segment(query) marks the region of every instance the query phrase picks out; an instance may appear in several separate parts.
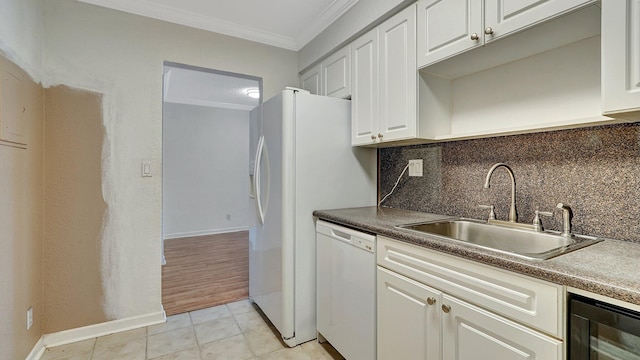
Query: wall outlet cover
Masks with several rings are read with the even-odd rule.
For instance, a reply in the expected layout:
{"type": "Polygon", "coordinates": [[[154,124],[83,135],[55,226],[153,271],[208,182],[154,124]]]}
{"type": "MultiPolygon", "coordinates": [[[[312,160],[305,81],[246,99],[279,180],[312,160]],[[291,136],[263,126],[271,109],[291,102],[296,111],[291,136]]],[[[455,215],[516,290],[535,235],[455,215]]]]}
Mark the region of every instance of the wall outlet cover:
{"type": "Polygon", "coordinates": [[[409,176],[414,177],[422,177],[423,175],[423,159],[415,159],[413,160],[409,160],[409,176]]]}

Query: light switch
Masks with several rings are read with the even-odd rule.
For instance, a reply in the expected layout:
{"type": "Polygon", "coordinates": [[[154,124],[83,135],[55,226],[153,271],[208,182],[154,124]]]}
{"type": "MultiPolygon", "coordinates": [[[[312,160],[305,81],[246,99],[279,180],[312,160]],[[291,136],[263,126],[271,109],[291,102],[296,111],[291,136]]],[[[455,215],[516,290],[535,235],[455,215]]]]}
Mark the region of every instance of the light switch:
{"type": "Polygon", "coordinates": [[[142,164],[142,172],[141,176],[144,177],[152,177],[151,166],[151,161],[143,161],[142,164]]]}

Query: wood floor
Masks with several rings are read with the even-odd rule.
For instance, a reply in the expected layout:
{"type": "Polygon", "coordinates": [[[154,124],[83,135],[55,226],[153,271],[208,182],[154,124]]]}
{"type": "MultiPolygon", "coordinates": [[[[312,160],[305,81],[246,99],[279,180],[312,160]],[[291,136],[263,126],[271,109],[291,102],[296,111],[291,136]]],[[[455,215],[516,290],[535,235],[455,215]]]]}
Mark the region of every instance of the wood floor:
{"type": "Polygon", "coordinates": [[[249,264],[249,248],[248,231],[238,232],[165,240],[165,254],[166,264],[162,268],[162,302],[167,316],[224,304],[248,298],[249,264]]]}

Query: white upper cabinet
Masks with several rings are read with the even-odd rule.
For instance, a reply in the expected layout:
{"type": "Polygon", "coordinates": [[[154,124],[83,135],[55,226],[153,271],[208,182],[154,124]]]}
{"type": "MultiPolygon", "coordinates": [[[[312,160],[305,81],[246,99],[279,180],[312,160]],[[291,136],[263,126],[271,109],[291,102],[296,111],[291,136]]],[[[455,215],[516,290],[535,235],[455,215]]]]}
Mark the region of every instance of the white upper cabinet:
{"type": "Polygon", "coordinates": [[[301,74],[300,80],[301,84],[301,88],[307,90],[312,94],[319,95],[323,95],[322,83],[321,68],[322,70],[321,64],[318,64],[301,74]]]}
{"type": "Polygon", "coordinates": [[[420,0],[417,5],[417,13],[418,21],[417,25],[418,39],[417,48],[419,67],[430,64],[483,44],[481,39],[482,23],[482,0],[420,0]]]}
{"type": "Polygon", "coordinates": [[[322,87],[324,91],[324,95],[333,97],[344,98],[351,96],[351,73],[350,69],[351,65],[350,56],[350,45],[348,45],[333,54],[321,63],[322,71],[322,87]]]}
{"type": "Polygon", "coordinates": [[[416,25],[415,5],[411,5],[366,34],[354,41],[351,45],[352,77],[352,145],[370,145],[384,142],[416,138],[416,114],[417,82],[415,40],[416,25]]]}
{"type": "Polygon", "coordinates": [[[351,45],[352,73],[352,104],[351,108],[352,120],[352,145],[357,145],[370,144],[377,141],[378,127],[378,30],[377,28],[355,40],[351,45]]]}
{"type": "Polygon", "coordinates": [[[608,115],[614,115],[636,121],[640,119],[640,1],[634,0],[619,0],[617,1],[603,1],[602,8],[602,98],[603,114],[608,115]]]}
{"type": "Polygon", "coordinates": [[[379,141],[399,140],[416,137],[416,93],[417,89],[416,56],[416,19],[415,6],[411,6],[388,20],[379,27],[379,48],[380,54],[379,63],[380,67],[379,72],[379,141]]]}
{"type": "Polygon", "coordinates": [[[300,87],[313,93],[311,94],[343,98],[347,98],[351,96],[351,66],[350,55],[351,57],[350,45],[347,45],[331,55],[318,64],[309,69],[300,75],[300,87]]]}
{"type": "MultiPolygon", "coordinates": [[[[601,1],[591,0],[419,0],[350,44],[351,68],[345,71],[345,55],[335,54],[335,93],[341,93],[345,79],[341,74],[351,70],[352,120],[352,144],[363,146],[391,146],[424,142],[457,140],[563,129],[640,120],[640,0],[601,1]]],[[[327,76],[324,91],[330,88],[327,76]]]]}
{"type": "Polygon", "coordinates": [[[419,0],[418,5],[418,67],[422,67],[501,38],[561,15],[593,1],[589,0],[419,0]]]}
{"type": "Polygon", "coordinates": [[[589,0],[484,0],[484,27],[485,41],[488,42],[527,28],[549,19],[563,14],[593,1],[589,0]]]}
{"type": "MultiPolygon", "coordinates": [[[[633,64],[638,64],[639,31],[631,25],[610,35],[605,10],[624,7],[610,19],[633,19],[632,5],[628,10],[622,3],[627,0],[602,3],[582,0],[515,1],[470,0],[462,2],[473,8],[474,1],[482,1],[483,15],[479,40],[487,46],[477,46],[471,51],[456,49],[457,53],[438,53],[446,50],[447,46],[433,47],[425,56],[424,52],[418,54],[418,63],[423,61],[418,82],[419,103],[418,138],[427,141],[455,140],[554,130],[615,123],[627,120],[616,114],[625,111],[623,106],[613,106],[608,113],[600,104],[603,97],[618,101],[626,95],[635,97],[635,111],[640,108],[637,71],[635,90],[633,84],[633,64]],[[617,49],[607,49],[607,42],[623,46],[617,49]],[[617,63],[609,67],[606,62],[608,58],[617,63]],[[606,86],[617,89],[607,93],[606,86]],[[617,90],[624,94],[609,96],[617,90]]],[[[429,12],[454,1],[420,0],[419,4],[433,4],[430,10],[424,6],[418,16],[418,45],[427,50],[425,39],[429,35],[429,12]]],[[[432,19],[439,19],[445,12],[443,7],[432,19]]],[[[470,42],[476,30],[470,30],[471,35],[464,38],[470,42]]],[[[456,8],[461,18],[464,12],[456,8]]],[[[631,104],[626,111],[634,111],[631,104]]]]}

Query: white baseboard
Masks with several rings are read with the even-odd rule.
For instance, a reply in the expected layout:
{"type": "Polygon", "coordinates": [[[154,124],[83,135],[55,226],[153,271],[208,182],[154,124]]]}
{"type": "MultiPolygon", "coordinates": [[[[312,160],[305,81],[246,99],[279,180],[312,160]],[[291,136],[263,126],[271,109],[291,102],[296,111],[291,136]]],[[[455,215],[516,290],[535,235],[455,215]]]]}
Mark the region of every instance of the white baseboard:
{"type": "Polygon", "coordinates": [[[171,239],[186,237],[190,237],[199,236],[219,234],[249,230],[249,227],[245,226],[243,227],[237,227],[231,228],[217,229],[197,231],[176,233],[168,234],[164,234],[163,238],[164,240],[171,239]]]}
{"type": "Polygon", "coordinates": [[[44,343],[44,336],[41,336],[37,343],[36,343],[31,351],[24,360],[39,360],[44,353],[46,349],[44,343]]]}
{"type": "Polygon", "coordinates": [[[134,329],[166,322],[166,313],[163,311],[144,315],[122,319],[87,326],[43,335],[43,342],[44,348],[48,348],[67,344],[110,334],[134,329]]]}

